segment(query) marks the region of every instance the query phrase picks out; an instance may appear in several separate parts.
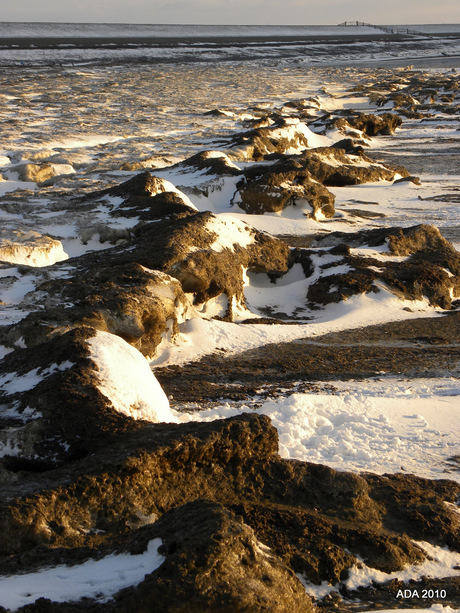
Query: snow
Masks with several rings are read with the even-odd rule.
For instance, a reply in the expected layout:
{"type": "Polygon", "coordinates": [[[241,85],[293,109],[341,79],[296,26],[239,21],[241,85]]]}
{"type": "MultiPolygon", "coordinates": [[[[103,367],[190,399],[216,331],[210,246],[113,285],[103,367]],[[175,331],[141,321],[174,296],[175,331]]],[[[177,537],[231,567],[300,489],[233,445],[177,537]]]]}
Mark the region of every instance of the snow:
{"type": "MultiPolygon", "coordinates": [[[[458,453],[458,441],[460,437],[460,422],[454,419],[460,395],[460,383],[454,378],[434,380],[421,379],[411,380],[385,378],[380,380],[333,382],[322,383],[325,387],[332,386],[336,388],[336,392],[295,393],[289,396],[263,402],[257,412],[269,416],[279,435],[279,452],[283,458],[325,464],[338,470],[375,472],[382,474],[389,472],[405,472],[428,478],[448,478],[460,481],[460,474],[450,467],[449,459],[458,453]]],[[[179,417],[181,422],[194,421],[211,421],[254,410],[251,406],[226,402],[217,407],[196,413],[182,413],[179,417]]]]}
{"type": "MultiPolygon", "coordinates": [[[[273,137],[281,139],[281,138],[294,139],[300,135],[306,137],[308,144],[308,148],[326,147],[330,146],[334,143],[330,137],[318,134],[314,132],[305,124],[297,120],[293,120],[290,125],[283,128],[271,129],[269,133],[271,138],[273,137]]],[[[293,148],[287,153],[295,153],[305,149],[304,145],[297,148],[293,148]]]]}
{"type": "MultiPolygon", "coordinates": [[[[2,196],[17,189],[28,189],[33,190],[37,187],[35,182],[26,182],[15,180],[5,180],[0,182],[0,196],[2,196]]],[[[4,214],[2,212],[2,217],[4,214]]]]}
{"type": "Polygon", "coordinates": [[[163,556],[157,552],[162,543],[161,539],[156,538],[150,541],[145,552],[137,555],[125,554],[112,554],[97,560],[89,560],[81,564],[72,566],[59,565],[55,567],[42,569],[35,572],[11,576],[0,576],[0,604],[9,610],[14,611],[43,597],[56,602],[73,602],[85,598],[92,598],[101,603],[107,602],[117,593],[123,589],[137,585],[143,581],[145,577],[161,566],[164,560],[163,556]]]}
{"type": "MultiPolygon", "coordinates": [[[[345,586],[352,591],[362,587],[367,587],[375,583],[380,584],[395,580],[407,583],[412,580],[416,581],[425,578],[429,579],[460,576],[460,553],[453,552],[446,548],[435,546],[427,542],[414,541],[428,556],[424,562],[418,565],[407,565],[403,570],[387,573],[368,567],[361,559],[358,565],[348,570],[348,578],[340,584],[332,585],[325,581],[318,585],[313,584],[306,580],[302,574],[297,575],[309,595],[318,600],[333,592],[338,592],[341,585],[345,586]]],[[[440,604],[433,604],[431,608],[419,609],[411,609],[407,606],[409,602],[401,598],[401,600],[396,600],[396,604],[404,604],[404,610],[421,612],[432,611],[439,613],[457,613],[460,609],[456,609],[440,604]]],[[[397,609],[388,610],[387,613],[402,609],[398,605],[397,609]]],[[[412,586],[412,590],[418,589],[419,595],[423,590],[412,586]]],[[[378,613],[384,613],[380,608],[378,613]]]]}
{"type": "Polygon", "coordinates": [[[29,390],[33,388],[45,378],[50,375],[58,371],[62,371],[71,368],[74,364],[69,361],[65,361],[59,364],[53,364],[45,369],[36,368],[22,375],[18,375],[16,372],[7,374],[0,376],[0,385],[3,391],[8,394],[12,394],[29,390]]]}
{"type": "Polygon", "coordinates": [[[244,248],[254,243],[253,234],[251,228],[241,221],[230,216],[222,217],[212,218],[206,223],[205,228],[208,232],[214,233],[218,236],[209,248],[220,253],[225,249],[234,250],[234,245],[236,244],[244,248]]]}
{"type": "MultiPolygon", "coordinates": [[[[231,212],[231,216],[241,218],[240,214],[235,216],[234,211],[243,212],[238,206],[231,206],[230,204],[236,191],[236,184],[241,180],[241,176],[227,177],[217,179],[204,176],[201,172],[199,175],[195,174],[184,175],[177,179],[182,187],[185,191],[195,186],[203,190],[204,194],[190,193],[190,199],[198,210],[203,211],[210,211],[223,216],[231,212]]],[[[247,215],[245,220],[249,225],[253,226],[250,215],[247,215]]]]}
{"type": "MultiPolygon", "coordinates": [[[[421,317],[435,316],[440,310],[429,306],[427,300],[419,301],[402,300],[382,288],[381,292],[354,296],[342,303],[328,305],[321,311],[305,312],[305,316],[313,318],[306,324],[279,325],[259,324],[250,324],[240,325],[233,323],[196,317],[179,325],[180,334],[173,344],[164,339],[158,348],[156,358],[150,363],[156,365],[182,364],[212,353],[218,348],[234,354],[271,343],[286,342],[302,338],[311,338],[331,332],[362,327],[369,325],[421,317]]],[[[253,313],[247,310],[244,318],[254,317],[253,313]]],[[[246,290],[250,299],[257,294],[246,290]]],[[[285,286],[285,296],[289,296],[289,290],[285,286]]],[[[294,281],[294,285],[303,281],[294,281]]],[[[260,297],[258,304],[263,303],[260,297]]],[[[267,294],[272,290],[266,289],[267,294]]]]}
{"type": "Polygon", "coordinates": [[[413,542],[425,551],[428,557],[422,564],[408,566],[401,571],[396,571],[392,573],[386,573],[367,567],[363,561],[359,567],[354,567],[350,570],[348,579],[344,582],[347,587],[352,590],[356,589],[361,586],[367,586],[372,584],[372,582],[381,583],[394,579],[406,582],[413,580],[420,580],[424,577],[431,578],[456,577],[460,576],[460,553],[450,551],[449,549],[432,545],[427,542],[413,542]]]}
{"type": "Polygon", "coordinates": [[[135,419],[141,419],[153,422],[176,422],[177,420],[170,410],[169,402],[160,385],[150,369],[147,361],[141,353],[118,336],[102,331],[97,331],[96,335],[87,342],[90,348],[90,356],[97,366],[97,387],[102,394],[107,397],[117,411],[135,419]]]}
{"type": "Polygon", "coordinates": [[[13,349],[8,348],[2,345],[0,345],[0,359],[1,359],[13,351],[13,349]]]}
{"type": "Polygon", "coordinates": [[[1,295],[1,299],[5,305],[0,304],[0,312],[8,305],[12,304],[16,305],[20,303],[28,293],[35,290],[37,279],[33,274],[24,274],[21,276],[16,276],[20,274],[17,269],[7,269],[11,271],[11,276],[15,278],[15,279],[7,289],[3,289],[1,295]],[[16,275],[12,270],[16,271],[16,275]]]}
{"type": "Polygon", "coordinates": [[[246,273],[245,294],[246,303],[251,312],[262,314],[267,307],[276,311],[280,311],[290,316],[294,315],[296,310],[305,311],[305,303],[308,286],[309,281],[305,278],[301,264],[294,264],[290,270],[281,278],[276,281],[276,284],[271,282],[267,274],[263,273],[246,273]]]}

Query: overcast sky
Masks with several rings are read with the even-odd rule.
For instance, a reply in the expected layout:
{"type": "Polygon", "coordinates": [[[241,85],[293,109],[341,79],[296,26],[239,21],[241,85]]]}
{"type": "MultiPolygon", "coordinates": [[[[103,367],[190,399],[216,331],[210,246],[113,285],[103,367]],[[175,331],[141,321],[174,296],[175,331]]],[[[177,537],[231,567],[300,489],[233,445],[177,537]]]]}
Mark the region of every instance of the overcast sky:
{"type": "Polygon", "coordinates": [[[158,23],[233,24],[271,24],[300,25],[335,24],[347,20],[356,20],[380,24],[460,23],[460,4],[458,0],[344,0],[75,0],[69,2],[64,0],[0,0],[0,21],[111,22],[150,24],[158,23]]]}

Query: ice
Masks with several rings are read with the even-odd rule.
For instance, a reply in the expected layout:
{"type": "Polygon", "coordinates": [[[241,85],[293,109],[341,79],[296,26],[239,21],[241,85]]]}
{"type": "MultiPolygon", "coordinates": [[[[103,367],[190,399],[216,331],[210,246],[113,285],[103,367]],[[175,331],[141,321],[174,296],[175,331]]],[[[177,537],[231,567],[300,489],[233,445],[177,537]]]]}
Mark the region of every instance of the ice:
{"type": "Polygon", "coordinates": [[[51,265],[68,258],[68,255],[65,253],[61,242],[48,236],[44,236],[34,231],[23,232],[19,231],[14,233],[8,239],[3,233],[0,237],[0,261],[36,267],[42,267],[51,265]]]}
{"type": "Polygon", "coordinates": [[[121,137],[110,134],[89,134],[71,136],[64,138],[60,138],[48,141],[44,141],[43,146],[49,149],[68,149],[89,148],[115,142],[122,140],[121,137]]]}

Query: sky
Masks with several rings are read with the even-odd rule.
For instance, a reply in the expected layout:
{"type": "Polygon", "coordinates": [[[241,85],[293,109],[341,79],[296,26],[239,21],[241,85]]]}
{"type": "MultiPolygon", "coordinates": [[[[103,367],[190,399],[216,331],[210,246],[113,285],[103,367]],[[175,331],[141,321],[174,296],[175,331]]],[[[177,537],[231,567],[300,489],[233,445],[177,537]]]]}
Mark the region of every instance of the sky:
{"type": "Polygon", "coordinates": [[[17,0],[13,2],[0,0],[0,21],[51,21],[56,22],[166,24],[177,23],[198,24],[315,25],[335,25],[346,20],[356,20],[378,24],[460,23],[460,3],[456,0],[381,0],[352,0],[345,2],[341,0],[89,0],[74,0],[70,3],[59,0],[17,0]]]}

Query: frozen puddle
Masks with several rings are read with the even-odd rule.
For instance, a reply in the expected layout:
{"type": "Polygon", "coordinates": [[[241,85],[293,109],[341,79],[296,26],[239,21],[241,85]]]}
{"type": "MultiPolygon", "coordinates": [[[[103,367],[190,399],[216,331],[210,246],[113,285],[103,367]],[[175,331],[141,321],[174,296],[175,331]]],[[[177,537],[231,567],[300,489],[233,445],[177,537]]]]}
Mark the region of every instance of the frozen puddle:
{"type": "Polygon", "coordinates": [[[119,554],[113,554],[98,560],[89,560],[83,564],[72,566],[62,565],[45,569],[32,573],[7,577],[0,577],[0,603],[9,610],[14,611],[41,598],[47,598],[55,602],[68,602],[77,601],[83,598],[94,598],[101,602],[106,602],[114,595],[121,590],[141,583],[146,575],[151,573],[163,563],[164,559],[157,551],[161,544],[161,539],[153,539],[149,543],[146,551],[141,555],[119,554]]]}
{"type": "MultiPolygon", "coordinates": [[[[285,458],[324,464],[338,470],[375,472],[381,474],[389,472],[404,472],[431,479],[447,478],[460,481],[460,469],[451,458],[459,453],[460,427],[458,412],[460,384],[456,379],[424,380],[399,380],[390,378],[379,381],[355,382],[332,382],[338,393],[298,393],[264,402],[257,411],[270,417],[279,434],[280,455],[285,458]]],[[[179,415],[181,421],[210,421],[254,410],[243,404],[225,403],[218,407],[195,413],[183,413],[179,415]]]]}

